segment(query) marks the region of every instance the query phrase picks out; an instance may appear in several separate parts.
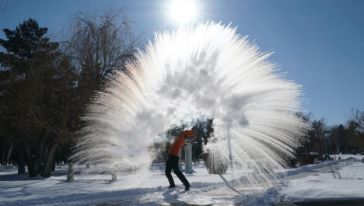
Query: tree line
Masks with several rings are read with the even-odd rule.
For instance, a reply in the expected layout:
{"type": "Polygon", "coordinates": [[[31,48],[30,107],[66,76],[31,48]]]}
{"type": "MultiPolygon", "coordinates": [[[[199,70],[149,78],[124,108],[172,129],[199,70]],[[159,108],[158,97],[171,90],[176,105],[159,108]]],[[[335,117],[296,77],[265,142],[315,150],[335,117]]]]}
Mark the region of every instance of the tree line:
{"type": "Polygon", "coordinates": [[[46,177],[50,176],[56,162],[67,161],[72,145],[75,132],[81,128],[83,123],[81,118],[94,93],[103,87],[104,82],[114,70],[125,70],[125,64],[133,59],[138,39],[133,36],[126,18],[121,13],[112,10],[99,14],[88,15],[80,13],[72,20],[67,41],[57,42],[53,41],[47,36],[48,29],[39,25],[35,19],[28,19],[22,22],[14,29],[4,28],[5,39],[0,39],[0,58],[0,146],[1,164],[12,162],[18,165],[18,174],[25,173],[25,166],[27,166],[30,177],[41,175],[46,177]]]}
{"type": "Polygon", "coordinates": [[[358,154],[364,154],[364,111],[357,110],[353,110],[351,115],[346,123],[330,126],[326,125],[324,119],[312,119],[311,114],[296,114],[310,125],[305,135],[303,144],[296,150],[296,158],[290,160],[293,167],[297,163],[304,164],[313,163],[313,158],[317,158],[319,161],[329,157],[329,155],[343,153],[358,154]]]}
{"type": "MultiPolygon", "coordinates": [[[[128,61],[133,61],[135,52],[140,40],[134,36],[130,28],[129,23],[122,12],[112,10],[106,12],[89,15],[80,13],[73,18],[65,41],[54,41],[47,35],[48,29],[39,25],[35,19],[28,19],[22,22],[14,29],[4,28],[5,39],[0,39],[0,156],[0,164],[13,163],[17,165],[19,174],[25,173],[26,166],[30,177],[41,175],[48,178],[54,170],[56,162],[67,161],[71,151],[76,132],[83,126],[82,115],[85,111],[94,93],[101,89],[109,76],[116,70],[125,71],[125,66],[128,61]]],[[[315,152],[320,154],[347,153],[364,152],[364,111],[355,111],[347,123],[331,127],[326,126],[323,120],[313,120],[308,114],[298,114],[303,120],[308,122],[311,126],[306,135],[306,140],[296,152],[298,159],[305,154],[315,152]]],[[[202,149],[213,133],[213,118],[196,122],[201,137],[193,145],[193,160],[201,159],[202,149]]],[[[166,133],[172,135],[183,127],[176,126],[166,133]]],[[[168,147],[168,145],[158,145],[154,147],[168,147]]]]}

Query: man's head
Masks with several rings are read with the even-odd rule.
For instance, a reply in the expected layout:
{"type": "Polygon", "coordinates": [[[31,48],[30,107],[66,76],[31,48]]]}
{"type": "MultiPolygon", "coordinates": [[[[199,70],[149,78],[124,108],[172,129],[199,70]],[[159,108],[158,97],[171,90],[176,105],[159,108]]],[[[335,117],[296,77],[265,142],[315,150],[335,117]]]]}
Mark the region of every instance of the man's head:
{"type": "Polygon", "coordinates": [[[185,136],[185,138],[186,142],[190,143],[194,141],[194,140],[197,136],[198,135],[198,131],[196,127],[193,127],[192,129],[188,131],[189,134],[185,136]]]}
{"type": "Polygon", "coordinates": [[[197,127],[194,126],[194,128],[193,126],[191,130],[193,134],[193,137],[191,138],[196,138],[198,134],[198,130],[197,127]]]}

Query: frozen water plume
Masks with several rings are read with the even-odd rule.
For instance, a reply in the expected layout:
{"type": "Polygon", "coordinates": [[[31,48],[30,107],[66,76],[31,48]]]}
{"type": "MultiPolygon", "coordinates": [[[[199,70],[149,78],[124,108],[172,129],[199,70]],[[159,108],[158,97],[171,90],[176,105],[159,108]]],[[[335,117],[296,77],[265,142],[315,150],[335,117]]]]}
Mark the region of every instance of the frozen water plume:
{"type": "Polygon", "coordinates": [[[254,181],[257,174],[269,172],[274,168],[280,168],[285,165],[285,158],[293,156],[294,149],[299,146],[306,126],[295,114],[300,110],[300,86],[291,81],[286,80],[273,64],[267,60],[270,54],[260,52],[258,47],[236,33],[236,29],[218,23],[208,22],[189,28],[180,28],[175,31],[156,34],[154,41],[147,44],[146,48],[136,54],[136,60],[127,64],[127,72],[115,72],[104,89],[96,94],[84,117],[86,125],[80,133],[72,159],[79,162],[91,164],[103,171],[107,170],[112,172],[129,171],[147,171],[154,157],[151,148],[155,142],[166,140],[163,134],[172,126],[202,118],[213,118],[214,133],[212,139],[203,149],[209,153],[208,158],[210,168],[229,163],[230,167],[245,171],[249,180],[254,181]]]}

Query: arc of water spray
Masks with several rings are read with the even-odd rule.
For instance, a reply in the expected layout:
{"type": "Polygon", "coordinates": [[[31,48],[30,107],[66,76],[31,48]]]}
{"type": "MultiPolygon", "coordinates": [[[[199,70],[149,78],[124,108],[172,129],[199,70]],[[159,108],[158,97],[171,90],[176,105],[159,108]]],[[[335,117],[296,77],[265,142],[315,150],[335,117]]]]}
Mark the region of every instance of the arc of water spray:
{"type": "Polygon", "coordinates": [[[233,155],[231,151],[231,143],[230,128],[230,121],[227,126],[226,131],[228,139],[229,156],[230,165],[232,170],[233,170],[233,155]]]}
{"type": "Polygon", "coordinates": [[[214,141],[209,141],[205,148],[213,154],[210,160],[214,161],[230,163],[230,168],[263,171],[268,163],[277,169],[285,165],[284,158],[293,156],[294,149],[299,146],[306,126],[295,113],[300,111],[300,86],[291,81],[286,80],[282,74],[278,73],[276,67],[267,60],[270,54],[260,52],[259,48],[237,33],[235,28],[212,22],[206,22],[191,28],[182,28],[175,31],[156,34],[155,41],[149,43],[144,50],[140,50],[136,55],[136,61],[126,64],[127,72],[115,72],[103,91],[98,92],[89,106],[84,119],[86,125],[80,132],[80,136],[77,141],[72,159],[77,161],[97,165],[93,169],[122,172],[147,170],[153,159],[153,154],[150,149],[154,143],[167,141],[160,135],[172,126],[204,116],[214,119],[214,141]]]}
{"type": "Polygon", "coordinates": [[[231,141],[230,128],[230,123],[231,125],[230,120],[227,125],[227,132],[226,130],[227,134],[228,143],[229,155],[229,161],[232,172],[232,176],[234,174],[233,161],[233,157],[231,145],[231,141]]]}

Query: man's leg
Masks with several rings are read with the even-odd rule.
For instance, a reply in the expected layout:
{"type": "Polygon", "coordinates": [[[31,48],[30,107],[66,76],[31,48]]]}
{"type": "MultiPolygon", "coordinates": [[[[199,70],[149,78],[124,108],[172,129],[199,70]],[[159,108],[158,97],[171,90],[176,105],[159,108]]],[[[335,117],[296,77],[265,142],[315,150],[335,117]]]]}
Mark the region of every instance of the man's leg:
{"type": "Polygon", "coordinates": [[[180,170],[178,164],[179,158],[177,157],[175,158],[173,158],[173,165],[172,165],[174,173],[175,173],[180,180],[184,185],[186,190],[189,190],[190,186],[190,185],[188,181],[181,171],[180,170]]]}
{"type": "Polygon", "coordinates": [[[172,168],[172,162],[170,157],[168,157],[168,159],[166,163],[165,174],[167,176],[170,186],[169,186],[170,188],[175,187],[175,184],[173,178],[171,174],[172,168]]]}

